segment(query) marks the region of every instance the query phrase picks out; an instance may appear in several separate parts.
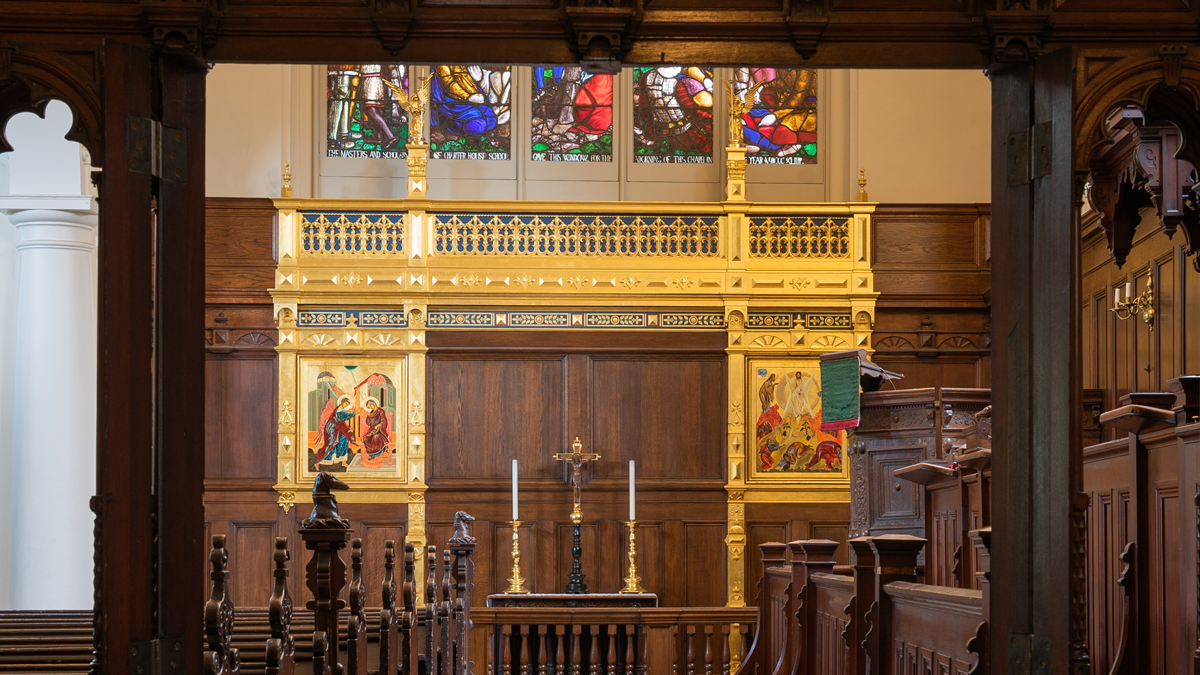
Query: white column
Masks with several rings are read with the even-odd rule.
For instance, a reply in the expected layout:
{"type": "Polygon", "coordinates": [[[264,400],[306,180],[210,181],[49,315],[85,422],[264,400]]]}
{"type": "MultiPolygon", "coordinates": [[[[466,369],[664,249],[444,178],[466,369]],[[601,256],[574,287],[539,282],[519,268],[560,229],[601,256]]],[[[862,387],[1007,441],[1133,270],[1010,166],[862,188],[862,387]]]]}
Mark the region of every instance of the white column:
{"type": "Polygon", "coordinates": [[[84,609],[92,607],[93,521],[88,502],[96,486],[96,308],[94,256],[98,218],[94,200],[86,195],[0,197],[0,206],[17,232],[19,263],[13,392],[11,603],[15,609],[84,609]]]}

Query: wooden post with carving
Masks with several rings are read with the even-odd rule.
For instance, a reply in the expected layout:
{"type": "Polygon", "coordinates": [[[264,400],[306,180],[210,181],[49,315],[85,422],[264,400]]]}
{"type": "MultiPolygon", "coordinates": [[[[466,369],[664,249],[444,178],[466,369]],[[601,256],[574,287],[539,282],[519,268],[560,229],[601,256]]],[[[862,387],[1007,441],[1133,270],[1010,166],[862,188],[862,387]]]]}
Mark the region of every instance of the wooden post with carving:
{"type": "Polygon", "coordinates": [[[884,587],[895,581],[917,582],[917,558],[926,543],[925,539],[908,535],[883,535],[871,538],[871,547],[875,554],[875,599],[871,632],[874,637],[869,644],[869,656],[872,668],[869,672],[890,673],[901,667],[891,662],[894,657],[891,642],[886,635],[892,623],[891,603],[884,587]]]}
{"type": "Polygon", "coordinates": [[[362,538],[354,538],[351,542],[351,574],[349,588],[349,612],[347,636],[347,652],[346,675],[367,675],[367,629],[365,608],[366,594],[362,578],[363,562],[362,538]]]}
{"type": "MultiPolygon", "coordinates": [[[[314,633],[314,651],[319,647],[324,648],[323,660],[326,665],[337,664],[340,649],[339,620],[340,611],[345,608],[345,603],[339,597],[346,584],[346,566],[339,553],[346,547],[351,535],[349,522],[338,517],[337,502],[330,490],[346,490],[348,486],[330,473],[321,472],[314,481],[313,494],[314,508],[310,516],[302,522],[300,533],[306,548],[313,552],[306,569],[306,585],[314,598],[306,603],[306,607],[314,612],[315,633],[324,633],[323,641],[314,633]]],[[[318,664],[314,653],[314,667],[318,664]]]]}
{"type": "Polygon", "coordinates": [[[268,616],[271,636],[266,642],[266,658],[265,675],[292,675],[294,668],[294,642],[290,629],[293,607],[287,584],[289,573],[287,566],[290,556],[287,537],[276,537],[274,556],[273,588],[268,605],[268,616]]]}
{"type": "Polygon", "coordinates": [[[401,670],[404,675],[414,675],[418,674],[420,646],[418,640],[418,619],[416,609],[415,548],[413,542],[406,542],[404,556],[404,580],[402,585],[403,609],[403,618],[401,630],[401,670]]]}
{"type": "Polygon", "coordinates": [[[775,664],[771,662],[773,649],[770,641],[776,630],[774,624],[767,570],[772,567],[785,565],[785,553],[788,545],[778,542],[769,542],[761,544],[763,574],[758,583],[757,603],[758,607],[757,626],[753,643],[738,668],[737,675],[770,675],[775,664]]]}
{"type": "Polygon", "coordinates": [[[384,561],[384,574],[382,584],[382,601],[380,615],[380,636],[379,667],[380,673],[392,674],[397,672],[399,640],[399,627],[400,617],[396,608],[397,588],[394,575],[395,555],[395,542],[390,540],[385,542],[384,561]]]}
{"type": "Polygon", "coordinates": [[[454,594],[453,615],[453,628],[455,639],[452,643],[455,652],[453,656],[453,675],[469,675],[471,668],[471,663],[469,650],[471,625],[470,612],[474,563],[471,557],[476,546],[475,538],[469,535],[467,524],[475,519],[461,511],[455,514],[455,532],[448,542],[448,547],[454,558],[452,573],[454,594]]]}
{"type": "Polygon", "coordinates": [[[871,631],[870,619],[875,614],[872,610],[875,602],[875,553],[871,546],[871,536],[850,538],[851,560],[854,583],[854,593],[846,609],[848,621],[843,637],[849,650],[846,675],[867,675],[869,659],[866,643],[871,631]]]}
{"type": "Polygon", "coordinates": [[[238,650],[232,646],[234,619],[234,607],[228,597],[227,586],[229,575],[227,568],[228,553],[225,547],[225,535],[213,535],[209,560],[211,567],[211,594],[205,606],[205,629],[207,649],[204,653],[203,667],[205,675],[237,675],[240,667],[240,659],[238,650]]]}
{"type": "Polygon", "coordinates": [[[438,618],[440,638],[438,675],[451,675],[453,668],[453,656],[452,647],[454,639],[454,628],[452,620],[452,584],[451,580],[452,554],[450,550],[444,550],[443,557],[441,588],[442,597],[438,610],[438,618]]]}
{"type": "Polygon", "coordinates": [[[795,613],[798,638],[798,653],[795,659],[793,672],[804,673],[817,673],[819,664],[817,659],[818,653],[816,646],[820,639],[816,601],[816,587],[811,579],[813,574],[820,572],[832,572],[835,564],[834,556],[839,544],[831,540],[816,539],[791,542],[793,569],[793,592],[798,603],[795,613]],[[795,580],[800,577],[799,585],[795,580]]]}
{"type": "Polygon", "coordinates": [[[426,674],[433,675],[438,674],[438,655],[440,643],[438,624],[437,546],[429,545],[426,550],[425,602],[424,614],[425,620],[425,630],[424,649],[426,657],[426,674]]]}

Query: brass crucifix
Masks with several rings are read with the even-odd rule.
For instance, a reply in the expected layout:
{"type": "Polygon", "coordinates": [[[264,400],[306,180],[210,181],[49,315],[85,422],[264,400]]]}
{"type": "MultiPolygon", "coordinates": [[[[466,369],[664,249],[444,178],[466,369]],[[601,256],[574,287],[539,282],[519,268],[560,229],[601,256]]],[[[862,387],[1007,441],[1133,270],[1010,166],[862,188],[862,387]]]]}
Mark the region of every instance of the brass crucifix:
{"type": "Polygon", "coordinates": [[[572,469],[571,483],[573,488],[573,509],[571,515],[571,522],[577,525],[583,520],[580,508],[581,476],[581,469],[587,462],[599,460],[601,456],[595,453],[587,452],[582,452],[582,443],[577,436],[572,442],[572,453],[555,453],[552,458],[560,461],[569,462],[572,469]]]}

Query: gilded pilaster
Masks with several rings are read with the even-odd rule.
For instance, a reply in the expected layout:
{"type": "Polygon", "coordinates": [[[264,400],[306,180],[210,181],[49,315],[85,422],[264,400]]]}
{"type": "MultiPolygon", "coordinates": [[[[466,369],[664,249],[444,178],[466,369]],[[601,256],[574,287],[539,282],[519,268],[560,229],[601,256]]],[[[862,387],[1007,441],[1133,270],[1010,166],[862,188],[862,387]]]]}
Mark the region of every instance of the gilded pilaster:
{"type": "Polygon", "coordinates": [[[274,487],[279,495],[277,503],[287,514],[295,503],[299,488],[298,480],[299,468],[295,464],[296,446],[300,439],[297,433],[299,410],[296,394],[296,381],[297,361],[295,317],[293,309],[284,307],[277,310],[277,325],[279,333],[278,355],[278,397],[279,405],[277,431],[277,483],[274,487]]]}
{"type": "MultiPolygon", "coordinates": [[[[407,398],[408,403],[406,424],[408,440],[406,474],[408,487],[408,516],[406,541],[413,543],[415,551],[423,551],[427,543],[425,502],[427,459],[425,447],[426,373],[426,354],[428,350],[425,341],[425,335],[427,306],[423,302],[406,301],[404,307],[408,322],[406,357],[407,363],[407,398]]],[[[417,588],[424,588],[425,565],[417,565],[417,588]]]]}
{"type": "Polygon", "coordinates": [[[746,412],[746,356],[745,333],[747,305],[743,302],[726,304],[727,362],[727,473],[728,508],[726,545],[727,549],[727,607],[745,607],[745,548],[746,544],[744,499],[746,454],[744,445],[746,412]]]}

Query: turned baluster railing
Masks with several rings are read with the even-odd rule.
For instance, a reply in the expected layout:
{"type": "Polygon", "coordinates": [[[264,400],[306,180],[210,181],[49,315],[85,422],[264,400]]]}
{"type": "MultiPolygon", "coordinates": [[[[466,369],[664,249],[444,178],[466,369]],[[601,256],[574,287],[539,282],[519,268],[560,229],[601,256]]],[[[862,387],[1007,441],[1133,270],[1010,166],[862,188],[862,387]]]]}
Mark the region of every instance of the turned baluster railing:
{"type": "MultiPolygon", "coordinates": [[[[351,540],[350,523],[338,516],[336,501],[328,491],[341,484],[336,478],[322,473],[314,488],[314,511],[299,530],[306,549],[312,552],[304,581],[311,598],[305,605],[312,613],[300,624],[313,627],[311,649],[313,675],[368,675],[368,641],[379,640],[379,669],[369,675],[468,675],[470,671],[470,595],[472,587],[474,539],[465,530],[470,518],[464,512],[442,560],[440,603],[438,597],[438,557],[436,547],[430,545],[419,562],[412,543],[405,544],[401,606],[397,607],[397,586],[395,576],[395,542],[389,541],[384,544],[382,602],[375,636],[366,615],[367,591],[362,580],[366,553],[359,538],[351,540]],[[347,608],[339,596],[347,584],[347,568],[340,554],[349,542],[352,549],[344,645],[341,631],[342,610],[347,608]],[[428,579],[424,589],[425,608],[417,610],[418,588],[415,578],[416,564],[427,565],[428,579]],[[344,646],[346,654],[344,671],[338,660],[344,646]]],[[[204,665],[205,675],[236,675],[240,668],[240,651],[233,646],[234,610],[228,596],[228,556],[224,535],[213,535],[210,557],[211,593],[205,608],[206,647],[204,665]]],[[[265,646],[265,675],[292,675],[296,658],[292,601],[287,588],[289,552],[286,538],[276,539],[272,593],[268,602],[269,633],[265,646]]],[[[251,614],[249,634],[243,630],[243,640],[261,630],[262,618],[251,614]]],[[[535,675],[547,675],[550,667],[547,659],[535,675]]],[[[540,652],[549,660],[548,649],[540,652]]]]}
{"type": "Polygon", "coordinates": [[[733,636],[743,645],[753,633],[756,611],[751,608],[547,608],[514,607],[510,608],[475,608],[475,617],[487,630],[488,673],[492,675],[637,675],[662,673],[672,675],[729,675],[734,652],[742,656],[741,647],[729,643],[733,636]]]}

